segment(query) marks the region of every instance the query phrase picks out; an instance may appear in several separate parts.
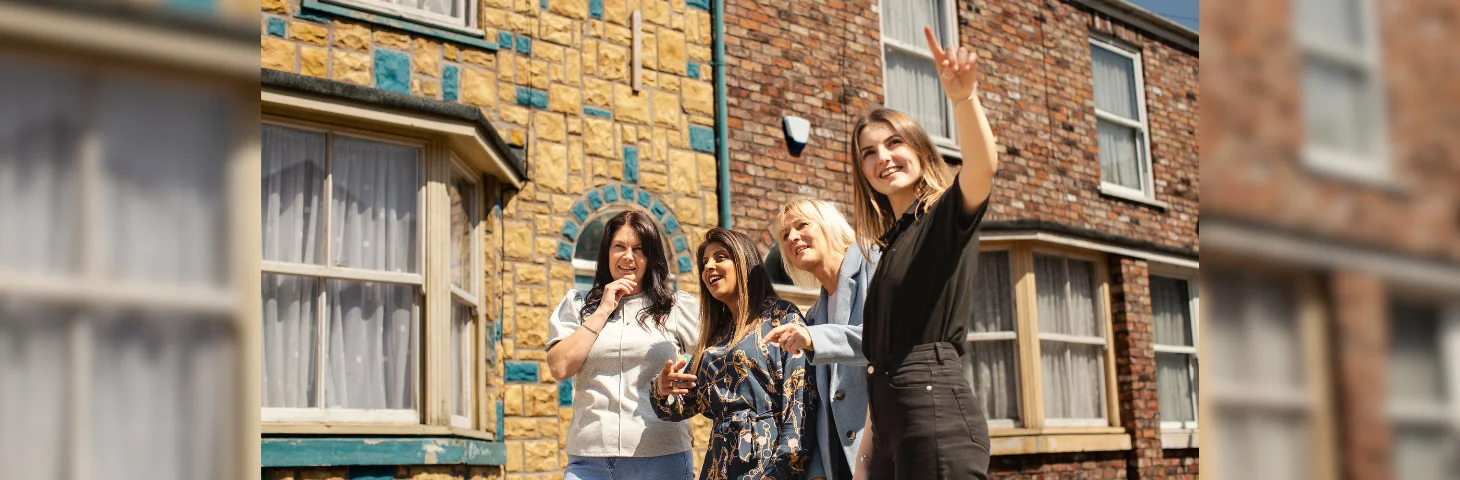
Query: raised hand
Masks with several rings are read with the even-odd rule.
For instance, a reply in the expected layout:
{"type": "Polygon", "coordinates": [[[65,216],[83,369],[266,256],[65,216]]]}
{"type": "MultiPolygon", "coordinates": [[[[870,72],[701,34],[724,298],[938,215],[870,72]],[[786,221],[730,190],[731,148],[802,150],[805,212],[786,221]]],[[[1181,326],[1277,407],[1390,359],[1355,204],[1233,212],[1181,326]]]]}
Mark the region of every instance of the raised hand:
{"type": "Polygon", "coordinates": [[[806,326],[800,324],[792,323],[779,326],[770,331],[765,338],[767,342],[778,345],[785,351],[795,356],[800,356],[802,350],[814,351],[812,339],[806,326]]]}
{"type": "Polygon", "coordinates": [[[622,298],[632,291],[637,285],[633,274],[629,274],[624,277],[605,285],[598,309],[596,313],[610,314],[616,309],[622,298]]]}
{"type": "Polygon", "coordinates": [[[977,61],[977,55],[971,48],[963,47],[957,47],[950,51],[943,50],[936,39],[931,28],[925,26],[924,32],[937,69],[942,86],[947,97],[956,104],[971,98],[976,94],[977,86],[977,81],[975,69],[977,61]]]}
{"type": "Polygon", "coordinates": [[[656,378],[654,388],[661,395],[681,395],[689,393],[689,389],[694,387],[697,379],[695,375],[684,373],[677,373],[687,364],[685,360],[681,359],[677,361],[667,361],[664,367],[656,378]]]}

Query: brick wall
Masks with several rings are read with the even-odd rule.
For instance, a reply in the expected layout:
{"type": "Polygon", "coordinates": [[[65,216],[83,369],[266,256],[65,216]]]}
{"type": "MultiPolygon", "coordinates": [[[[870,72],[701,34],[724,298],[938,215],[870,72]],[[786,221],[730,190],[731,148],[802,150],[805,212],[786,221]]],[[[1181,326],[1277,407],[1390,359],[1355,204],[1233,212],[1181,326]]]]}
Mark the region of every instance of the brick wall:
{"type": "MultiPolygon", "coordinates": [[[[1197,250],[1196,224],[1199,200],[1197,127],[1199,90],[1198,57],[1126,26],[1064,2],[960,2],[956,5],[961,44],[972,46],[981,54],[981,97],[999,142],[1002,163],[989,220],[1029,219],[1044,220],[1184,249],[1197,250]],[[1088,39],[1092,34],[1113,37],[1141,50],[1156,199],[1168,205],[1162,208],[1099,194],[1099,164],[1088,39]]],[[[847,154],[850,129],[861,114],[883,103],[879,12],[875,2],[852,0],[822,4],[802,1],[776,6],[741,0],[727,0],[727,63],[732,74],[728,82],[733,215],[737,229],[757,233],[767,230],[771,212],[793,196],[813,196],[845,203],[851,201],[851,167],[847,154]],[[786,114],[811,119],[814,134],[799,158],[787,153],[779,121],[786,114]]]]}
{"type": "Polygon", "coordinates": [[[1372,2],[1381,43],[1379,47],[1388,137],[1392,177],[1356,181],[1322,173],[1304,165],[1301,153],[1304,142],[1300,53],[1293,28],[1294,2],[1237,1],[1223,3],[1226,14],[1207,16],[1203,48],[1208,64],[1204,85],[1209,86],[1203,143],[1210,156],[1201,173],[1208,190],[1203,213],[1410,254],[1454,261],[1460,260],[1460,139],[1453,134],[1460,126],[1460,120],[1448,113],[1460,102],[1460,95],[1449,76],[1435,73],[1456,67],[1458,61],[1427,46],[1460,43],[1460,30],[1438,26],[1439,19],[1455,15],[1459,7],[1445,0],[1409,0],[1394,2],[1372,2]]]}

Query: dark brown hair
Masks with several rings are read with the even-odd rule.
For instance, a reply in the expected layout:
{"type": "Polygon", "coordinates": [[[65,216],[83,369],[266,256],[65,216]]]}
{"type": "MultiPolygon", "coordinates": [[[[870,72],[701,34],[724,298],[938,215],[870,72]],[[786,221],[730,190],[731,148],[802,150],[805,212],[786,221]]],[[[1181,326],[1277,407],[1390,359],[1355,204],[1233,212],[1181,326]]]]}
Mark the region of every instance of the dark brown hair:
{"type": "Polygon", "coordinates": [[[691,366],[692,371],[696,371],[705,350],[714,345],[728,341],[732,345],[740,340],[753,329],[759,326],[759,320],[768,299],[778,298],[774,290],[759,249],[747,234],[721,228],[714,228],[708,231],[696,254],[697,272],[700,277],[701,335],[691,366]],[[729,251],[737,278],[735,305],[728,305],[713,297],[703,279],[704,255],[709,246],[717,243],[723,245],[729,251]]]}
{"type": "Polygon", "coordinates": [[[651,319],[658,327],[663,328],[674,305],[674,293],[669,281],[668,261],[661,236],[649,215],[641,211],[631,209],[619,213],[606,222],[596,259],[597,263],[592,287],[579,313],[580,318],[586,318],[596,310],[602,301],[603,291],[607,284],[613,281],[609,259],[613,236],[623,227],[627,226],[635,233],[646,258],[645,278],[639,279],[640,289],[649,301],[649,306],[640,312],[638,319],[640,325],[646,327],[651,319]]]}

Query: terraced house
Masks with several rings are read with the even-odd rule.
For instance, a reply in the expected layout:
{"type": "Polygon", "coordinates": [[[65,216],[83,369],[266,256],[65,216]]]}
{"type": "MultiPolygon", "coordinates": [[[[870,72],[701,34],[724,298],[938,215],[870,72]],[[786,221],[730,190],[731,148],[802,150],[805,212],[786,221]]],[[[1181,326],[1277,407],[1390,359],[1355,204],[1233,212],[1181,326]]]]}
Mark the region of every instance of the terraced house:
{"type": "MultiPolygon", "coordinates": [[[[744,0],[263,0],[259,22],[262,70],[262,464],[266,478],[560,478],[567,459],[562,446],[571,417],[571,382],[553,382],[544,364],[550,310],[566,290],[589,283],[604,219],[628,207],[651,212],[665,236],[678,289],[698,292],[691,252],[708,227],[728,226],[757,235],[771,258],[778,256],[767,233],[774,208],[797,195],[850,201],[849,129],[861,112],[880,104],[910,112],[937,137],[944,155],[958,161],[946,107],[916,33],[927,23],[948,41],[976,45],[984,56],[982,88],[1004,159],[986,232],[979,296],[986,313],[972,320],[968,373],[994,422],[994,473],[1006,477],[1045,475],[1156,478],[1196,475],[1197,34],[1119,0],[1071,0],[1046,2],[852,1],[761,3],[744,0]],[[807,143],[788,142],[783,124],[809,121],[807,143]]],[[[782,294],[806,307],[814,297],[775,272],[782,294]]],[[[703,449],[709,422],[696,418],[696,446],[703,449]]]]}

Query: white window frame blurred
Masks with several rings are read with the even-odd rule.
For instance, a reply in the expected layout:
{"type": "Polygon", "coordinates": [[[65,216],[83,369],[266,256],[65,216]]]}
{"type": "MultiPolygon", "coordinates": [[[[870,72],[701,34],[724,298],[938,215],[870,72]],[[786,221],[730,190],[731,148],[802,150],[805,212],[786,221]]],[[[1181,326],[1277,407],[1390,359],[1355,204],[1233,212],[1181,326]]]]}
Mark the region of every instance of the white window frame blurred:
{"type": "MultiPolygon", "coordinates": [[[[1200,288],[1198,271],[1184,268],[1149,262],[1149,276],[1154,277],[1158,276],[1185,281],[1187,285],[1188,302],[1187,306],[1193,346],[1165,345],[1153,342],[1153,348],[1156,353],[1171,353],[1187,355],[1189,359],[1192,393],[1188,400],[1192,405],[1193,412],[1199,412],[1199,384],[1198,377],[1200,334],[1199,328],[1200,302],[1200,288]]],[[[1164,431],[1174,431],[1193,432],[1198,429],[1198,420],[1186,421],[1167,421],[1163,419],[1160,425],[1164,431]]],[[[1164,397],[1157,401],[1167,401],[1164,397]]],[[[1154,310],[1154,297],[1151,304],[1154,310]]],[[[1153,322],[1152,329],[1157,328],[1153,322]]]]}
{"type": "MultiPolygon", "coordinates": [[[[416,408],[409,410],[314,408],[261,408],[264,433],[319,433],[418,434],[447,433],[492,439],[493,435],[478,431],[487,427],[481,419],[486,406],[476,401],[467,408],[468,415],[457,415],[451,408],[453,382],[466,381],[465,390],[470,399],[485,398],[485,372],[476,366],[484,365],[485,313],[481,285],[484,280],[484,213],[481,208],[487,186],[478,170],[459,157],[447,140],[426,134],[391,134],[372,127],[357,127],[348,122],[265,114],[262,123],[420,148],[417,211],[419,273],[382,272],[325,265],[306,265],[275,261],[261,261],[262,273],[413,285],[419,296],[420,321],[413,350],[417,369],[414,391],[416,408]],[[472,222],[472,286],[468,290],[453,285],[450,251],[451,234],[450,201],[447,190],[454,171],[472,181],[477,190],[468,216],[472,222]],[[452,379],[450,353],[454,318],[450,312],[453,302],[471,307],[472,322],[468,330],[469,349],[461,359],[471,364],[460,379],[452,379]]],[[[324,188],[322,195],[327,213],[332,188],[324,188]]],[[[322,359],[328,346],[317,346],[317,354],[322,359]]],[[[327,232],[324,249],[330,249],[327,232]]],[[[322,382],[316,395],[324,394],[322,382]]],[[[328,323],[319,320],[321,330],[328,323]]],[[[332,227],[324,221],[325,232],[332,227]]],[[[328,307],[320,300],[320,309],[328,307]]]]}
{"type": "MultiPolygon", "coordinates": [[[[1321,39],[1312,38],[1303,29],[1296,2],[1293,9],[1293,28],[1300,51],[1298,99],[1303,106],[1302,86],[1308,74],[1305,65],[1312,60],[1330,63],[1359,71],[1366,81],[1361,100],[1368,108],[1372,131],[1368,132],[1371,147],[1368,152],[1357,155],[1320,146],[1311,141],[1305,141],[1301,153],[1304,165],[1317,171],[1357,181],[1384,185],[1392,182],[1392,169],[1389,145],[1389,127],[1385,96],[1385,83],[1374,0],[1351,0],[1357,5],[1361,31],[1366,41],[1356,51],[1321,39]]],[[[1299,119],[1307,114],[1300,107],[1299,119]]]]}
{"type": "MultiPolygon", "coordinates": [[[[1397,400],[1391,397],[1386,399],[1386,411],[1393,428],[1410,427],[1448,429],[1452,437],[1460,437],[1460,303],[1445,303],[1447,300],[1431,301],[1423,294],[1402,297],[1398,300],[1418,305],[1430,306],[1436,308],[1438,328],[1437,352],[1440,357],[1438,367],[1446,382],[1445,399],[1435,402],[1397,400]]],[[[1390,318],[1389,329],[1402,328],[1402,319],[1390,318]]],[[[1395,472],[1396,480],[1407,480],[1398,476],[1399,472],[1395,472]]]]}
{"type": "Polygon", "coordinates": [[[451,0],[462,13],[461,16],[456,16],[437,13],[420,8],[413,8],[388,0],[319,0],[321,1],[370,11],[400,18],[411,22],[428,24],[475,35],[484,35],[484,31],[479,28],[478,21],[478,0],[451,0]]]}
{"type": "MultiPolygon", "coordinates": [[[[1102,176],[1100,190],[1105,194],[1140,201],[1150,201],[1154,199],[1154,177],[1150,149],[1150,140],[1147,109],[1145,99],[1146,93],[1141,52],[1132,48],[1123,46],[1116,42],[1090,37],[1089,44],[1093,47],[1117,54],[1130,60],[1133,67],[1133,90],[1136,101],[1136,112],[1137,118],[1133,119],[1102,110],[1097,106],[1094,110],[1098,121],[1104,121],[1137,131],[1139,143],[1136,147],[1137,167],[1141,173],[1141,189],[1134,189],[1126,186],[1108,182],[1102,176]]],[[[1099,87],[1094,85],[1098,78],[1091,78],[1091,86],[1098,91],[1099,87]]]]}
{"type": "MultiPolygon", "coordinates": [[[[470,273],[467,280],[472,284],[464,289],[452,282],[448,282],[451,293],[453,304],[461,304],[471,312],[469,323],[464,337],[452,340],[461,351],[461,376],[451,379],[453,383],[460,382],[461,396],[453,395],[453,401],[465,402],[467,415],[458,415],[455,410],[451,410],[451,423],[453,427],[468,429],[473,428],[473,418],[475,393],[476,361],[477,346],[475,331],[481,328],[481,286],[484,280],[482,232],[480,224],[485,220],[482,211],[485,186],[480,177],[455,154],[450,154],[450,164],[451,174],[458,175],[471,183],[473,190],[471,198],[464,198],[469,232],[471,237],[468,267],[470,273]]],[[[453,332],[455,328],[453,315],[451,320],[453,332]]]]}
{"type": "MultiPolygon", "coordinates": [[[[878,4],[878,24],[881,47],[879,52],[883,67],[882,81],[884,96],[884,104],[887,97],[886,92],[891,91],[895,86],[890,84],[887,73],[887,55],[889,48],[901,54],[913,56],[924,59],[931,64],[933,60],[932,53],[923,42],[914,42],[910,44],[894,39],[889,38],[883,26],[888,19],[882,12],[882,6],[895,1],[917,1],[921,2],[930,0],[882,0],[878,4]]],[[[943,15],[943,38],[939,39],[941,46],[945,51],[959,46],[959,38],[957,24],[956,0],[931,0],[938,2],[943,15]]],[[[939,135],[929,132],[929,136],[941,154],[956,158],[963,158],[958,143],[951,101],[939,91],[940,98],[948,105],[945,124],[953,128],[951,137],[939,135]]],[[[884,105],[888,108],[903,111],[897,105],[884,105]]]]}

